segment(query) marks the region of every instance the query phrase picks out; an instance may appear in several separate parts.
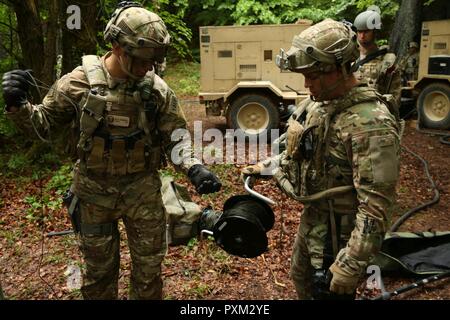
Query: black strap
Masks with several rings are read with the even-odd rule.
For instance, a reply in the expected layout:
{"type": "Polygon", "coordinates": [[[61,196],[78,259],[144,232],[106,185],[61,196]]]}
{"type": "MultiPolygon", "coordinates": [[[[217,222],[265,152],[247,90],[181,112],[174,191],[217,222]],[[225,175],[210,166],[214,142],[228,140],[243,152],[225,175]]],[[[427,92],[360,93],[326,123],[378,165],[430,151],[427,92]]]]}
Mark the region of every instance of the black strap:
{"type": "MultiPolygon", "coordinates": [[[[327,235],[326,233],[325,244],[323,254],[323,265],[322,269],[326,270],[332,265],[336,258],[336,256],[333,249],[333,235],[331,223],[332,223],[329,218],[328,222],[327,235]]],[[[340,235],[341,231],[341,216],[335,213],[335,223],[336,233],[335,233],[337,237],[334,241],[337,240],[338,248],[339,250],[341,246],[341,239],[340,235]]]]}
{"type": "Polygon", "coordinates": [[[103,138],[105,141],[105,149],[107,150],[111,149],[112,145],[112,142],[116,140],[123,140],[125,141],[126,149],[130,150],[134,149],[134,145],[136,141],[140,140],[145,134],[143,130],[139,130],[134,132],[133,132],[128,135],[112,135],[108,133],[96,132],[95,132],[93,136],[97,136],[103,138]]]}
{"type": "Polygon", "coordinates": [[[372,60],[378,57],[387,53],[387,48],[383,48],[383,49],[378,50],[366,56],[364,59],[360,60],[358,59],[352,67],[351,70],[352,72],[356,72],[359,68],[359,67],[372,60]]]}
{"type": "Polygon", "coordinates": [[[117,227],[117,222],[110,222],[112,223],[96,224],[87,224],[81,223],[80,230],[81,234],[86,235],[95,235],[108,236],[113,234],[117,227]]]}

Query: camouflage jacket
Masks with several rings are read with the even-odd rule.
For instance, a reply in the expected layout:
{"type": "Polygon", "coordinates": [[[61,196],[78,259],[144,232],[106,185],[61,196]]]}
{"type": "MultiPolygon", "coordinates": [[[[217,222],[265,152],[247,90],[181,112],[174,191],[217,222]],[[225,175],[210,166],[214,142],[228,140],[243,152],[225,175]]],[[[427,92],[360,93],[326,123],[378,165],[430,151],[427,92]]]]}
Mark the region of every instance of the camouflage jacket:
{"type": "Polygon", "coordinates": [[[300,201],[305,197],[329,192],[327,196],[311,201],[305,201],[305,205],[314,207],[324,214],[329,214],[329,197],[332,201],[335,214],[354,215],[356,219],[355,226],[347,245],[338,255],[339,259],[358,275],[371,258],[378,252],[389,223],[395,199],[395,188],[399,173],[399,129],[395,118],[390,112],[387,106],[374,89],[363,86],[359,86],[354,88],[342,98],[325,102],[315,102],[309,99],[304,100],[288,122],[286,149],[277,158],[280,162],[280,168],[274,172],[274,177],[281,188],[290,196],[300,201]],[[332,192],[340,188],[340,192],[332,192]]]}
{"type": "Polygon", "coordinates": [[[409,54],[404,57],[399,64],[399,66],[402,71],[404,78],[409,81],[410,80],[417,80],[418,76],[419,60],[420,56],[418,52],[414,52],[416,53],[409,54]]]}
{"type": "MultiPolygon", "coordinates": [[[[389,52],[385,54],[377,57],[359,67],[359,69],[354,73],[357,80],[362,83],[366,83],[369,87],[375,88],[380,94],[392,94],[397,106],[400,106],[401,88],[401,71],[396,64],[396,55],[389,52]]],[[[357,63],[361,58],[354,62],[357,63]]]]}
{"type": "MultiPolygon", "coordinates": [[[[105,163],[104,169],[100,175],[95,172],[95,166],[89,166],[89,160],[93,157],[92,144],[92,137],[87,137],[83,143],[83,130],[78,145],[78,159],[74,167],[74,181],[72,189],[83,200],[96,203],[109,208],[114,208],[118,199],[128,191],[139,188],[140,183],[150,175],[156,176],[162,160],[161,149],[170,160],[173,149],[182,150],[181,163],[177,167],[186,173],[191,166],[201,162],[192,156],[192,150],[189,141],[183,142],[172,141],[171,136],[175,129],[186,129],[186,120],[174,93],[160,77],[151,72],[147,73],[143,81],[151,83],[151,91],[156,101],[156,112],[151,119],[146,118],[149,123],[145,125],[141,124],[137,103],[133,104],[136,94],[136,89],[140,83],[130,80],[121,80],[112,78],[107,71],[104,62],[109,53],[100,59],[102,64],[96,67],[104,77],[105,81],[103,96],[113,96],[113,102],[107,101],[104,113],[99,116],[101,120],[99,126],[92,127],[91,131],[111,137],[118,137],[132,133],[132,126],[143,131],[143,127],[151,128],[150,132],[144,134],[142,151],[146,158],[146,165],[134,167],[132,163],[126,163],[121,167],[126,169],[120,175],[110,172],[111,163],[129,161],[131,154],[126,154],[125,143],[118,144],[117,152],[109,159],[100,159],[97,164],[105,163]],[[111,109],[116,112],[111,114],[111,109]]],[[[88,78],[85,67],[79,66],[55,82],[41,104],[35,105],[29,104],[14,113],[7,113],[8,117],[14,121],[18,127],[32,135],[36,133],[47,139],[52,139],[63,130],[68,130],[72,127],[79,128],[82,123],[83,111],[88,105],[87,100],[93,87],[88,78]]],[[[102,156],[108,142],[114,144],[121,139],[110,139],[98,150],[98,155],[102,156]]],[[[133,140],[135,146],[138,142],[133,140]]]]}

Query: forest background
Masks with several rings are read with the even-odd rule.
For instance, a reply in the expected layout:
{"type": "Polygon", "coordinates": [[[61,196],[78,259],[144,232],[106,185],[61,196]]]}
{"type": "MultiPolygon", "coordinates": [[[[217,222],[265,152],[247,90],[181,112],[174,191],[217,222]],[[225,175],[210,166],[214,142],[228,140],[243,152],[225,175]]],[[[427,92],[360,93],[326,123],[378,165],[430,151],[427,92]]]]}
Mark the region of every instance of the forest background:
{"type": "MultiPolygon", "coordinates": [[[[71,261],[80,261],[73,236],[44,244],[42,233],[70,228],[70,224],[62,207],[61,196],[71,183],[71,161],[63,154],[65,137],[61,135],[60,144],[51,145],[23,136],[3,115],[3,102],[0,94],[0,263],[0,279],[8,296],[13,299],[77,299],[81,296],[64,287],[66,280],[64,272],[71,261]]],[[[191,119],[203,106],[194,101],[199,91],[199,26],[295,23],[299,19],[308,19],[317,22],[327,17],[353,22],[357,14],[374,4],[380,8],[383,27],[378,36],[379,44],[389,44],[392,51],[401,56],[405,53],[409,41],[419,41],[422,21],[450,18],[450,7],[447,0],[286,0],[282,1],[232,0],[164,0],[146,1],[137,1],[160,15],[168,27],[172,40],[168,54],[165,80],[175,91],[191,119]]],[[[103,31],[118,2],[110,0],[0,0],[0,75],[12,69],[32,69],[41,89],[32,93],[35,103],[40,102],[54,81],[80,64],[84,54],[104,55],[110,45],[103,41],[103,31]],[[69,29],[68,24],[74,12],[69,9],[72,5],[80,9],[81,29],[69,29]]],[[[298,205],[280,195],[274,185],[263,184],[261,191],[277,200],[280,205],[276,208],[277,217],[284,208],[291,208],[294,213],[281,216],[270,236],[272,255],[263,256],[256,261],[231,257],[209,243],[192,242],[185,248],[172,249],[166,259],[164,275],[169,289],[175,291],[164,298],[236,298],[236,294],[243,298],[278,299],[291,299],[296,297],[288,276],[290,250],[298,221],[295,211],[302,210],[298,205]],[[249,280],[257,276],[260,281],[258,285],[249,280]],[[241,288],[248,279],[247,287],[241,288]],[[229,282],[236,277],[239,281],[229,282]]],[[[402,168],[402,182],[399,188],[400,202],[398,215],[415,205],[418,200],[425,200],[432,192],[425,178],[416,178],[422,174],[421,164],[405,157],[405,164],[402,168]]],[[[225,183],[220,195],[199,197],[190,189],[195,201],[203,205],[211,203],[219,207],[230,195],[243,191],[238,179],[238,169],[228,165],[213,167],[225,183]]],[[[448,173],[439,170],[442,164],[448,163],[448,150],[426,136],[420,144],[413,130],[409,130],[411,145],[423,148],[424,152],[438,158],[434,175],[438,178],[437,184],[445,191],[448,186],[448,173]]],[[[443,199],[432,220],[424,218],[405,228],[416,231],[433,228],[448,228],[449,221],[442,213],[448,213],[448,202],[443,199]]],[[[129,257],[125,256],[125,264],[121,268],[121,279],[125,279],[129,271],[129,257]]],[[[223,126],[223,120],[207,119],[210,126],[223,126]]],[[[127,282],[121,281],[121,297],[126,296],[127,282]]],[[[450,298],[450,289],[444,293],[430,298],[450,298]]],[[[186,177],[176,176],[183,183],[188,185],[186,177]]]]}

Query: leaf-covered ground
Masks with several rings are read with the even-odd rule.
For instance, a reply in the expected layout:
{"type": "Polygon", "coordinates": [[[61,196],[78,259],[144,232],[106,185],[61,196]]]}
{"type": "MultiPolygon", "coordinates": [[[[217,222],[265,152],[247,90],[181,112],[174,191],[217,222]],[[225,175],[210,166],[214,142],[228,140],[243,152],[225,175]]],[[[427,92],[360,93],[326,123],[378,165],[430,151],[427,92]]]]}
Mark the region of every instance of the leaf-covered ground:
{"type": "MultiPolygon", "coordinates": [[[[0,175],[0,279],[6,296],[11,299],[81,299],[81,294],[68,283],[68,266],[80,264],[81,260],[75,235],[68,235],[48,238],[44,236],[47,232],[65,230],[71,228],[65,211],[57,205],[59,196],[48,184],[56,182],[49,175],[43,178],[0,175]]],[[[253,260],[229,255],[209,239],[191,241],[188,246],[170,247],[163,264],[164,295],[166,299],[296,299],[295,291],[289,276],[290,255],[303,206],[281,194],[272,181],[262,181],[254,188],[259,192],[273,199],[277,203],[274,207],[276,219],[274,227],[269,233],[269,251],[253,260]]],[[[417,132],[409,121],[402,143],[426,159],[429,163],[431,173],[441,193],[440,203],[415,215],[401,226],[400,231],[450,231],[450,175],[449,170],[450,148],[438,142],[438,137],[417,132]]],[[[433,193],[420,161],[408,153],[402,151],[401,176],[398,188],[398,207],[394,220],[409,209],[433,198],[433,193]]],[[[222,208],[224,201],[233,195],[246,193],[239,179],[239,166],[227,165],[215,165],[214,169],[224,183],[223,191],[213,196],[198,196],[184,176],[177,175],[178,181],[188,187],[194,201],[204,207],[211,204],[217,211],[222,208]]],[[[400,296],[396,299],[450,299],[450,281],[442,280],[400,296]]],[[[202,120],[204,129],[214,127],[225,130],[225,122],[221,117],[206,118],[203,106],[193,103],[189,97],[183,104],[191,129],[193,120],[202,120]]],[[[123,226],[120,224],[122,239],[119,298],[126,299],[130,273],[130,258],[123,226]]],[[[384,278],[388,291],[409,283],[414,279],[404,279],[384,278]]]]}

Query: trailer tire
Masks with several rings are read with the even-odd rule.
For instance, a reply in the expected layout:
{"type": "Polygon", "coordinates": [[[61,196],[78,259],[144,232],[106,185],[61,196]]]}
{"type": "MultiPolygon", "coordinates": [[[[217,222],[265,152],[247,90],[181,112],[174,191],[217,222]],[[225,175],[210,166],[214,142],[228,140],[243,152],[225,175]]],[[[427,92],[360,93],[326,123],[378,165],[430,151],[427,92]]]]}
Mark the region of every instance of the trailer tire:
{"type": "Polygon", "coordinates": [[[432,129],[439,129],[444,130],[450,128],[450,86],[443,83],[432,83],[424,88],[419,95],[417,102],[417,108],[421,126],[432,129]]]}
{"type": "Polygon", "coordinates": [[[228,126],[233,129],[238,130],[240,129],[247,138],[255,137],[260,138],[264,136],[270,138],[272,129],[278,129],[280,120],[279,112],[275,102],[267,96],[258,94],[245,94],[232,101],[228,111],[227,118],[228,126]]]}

